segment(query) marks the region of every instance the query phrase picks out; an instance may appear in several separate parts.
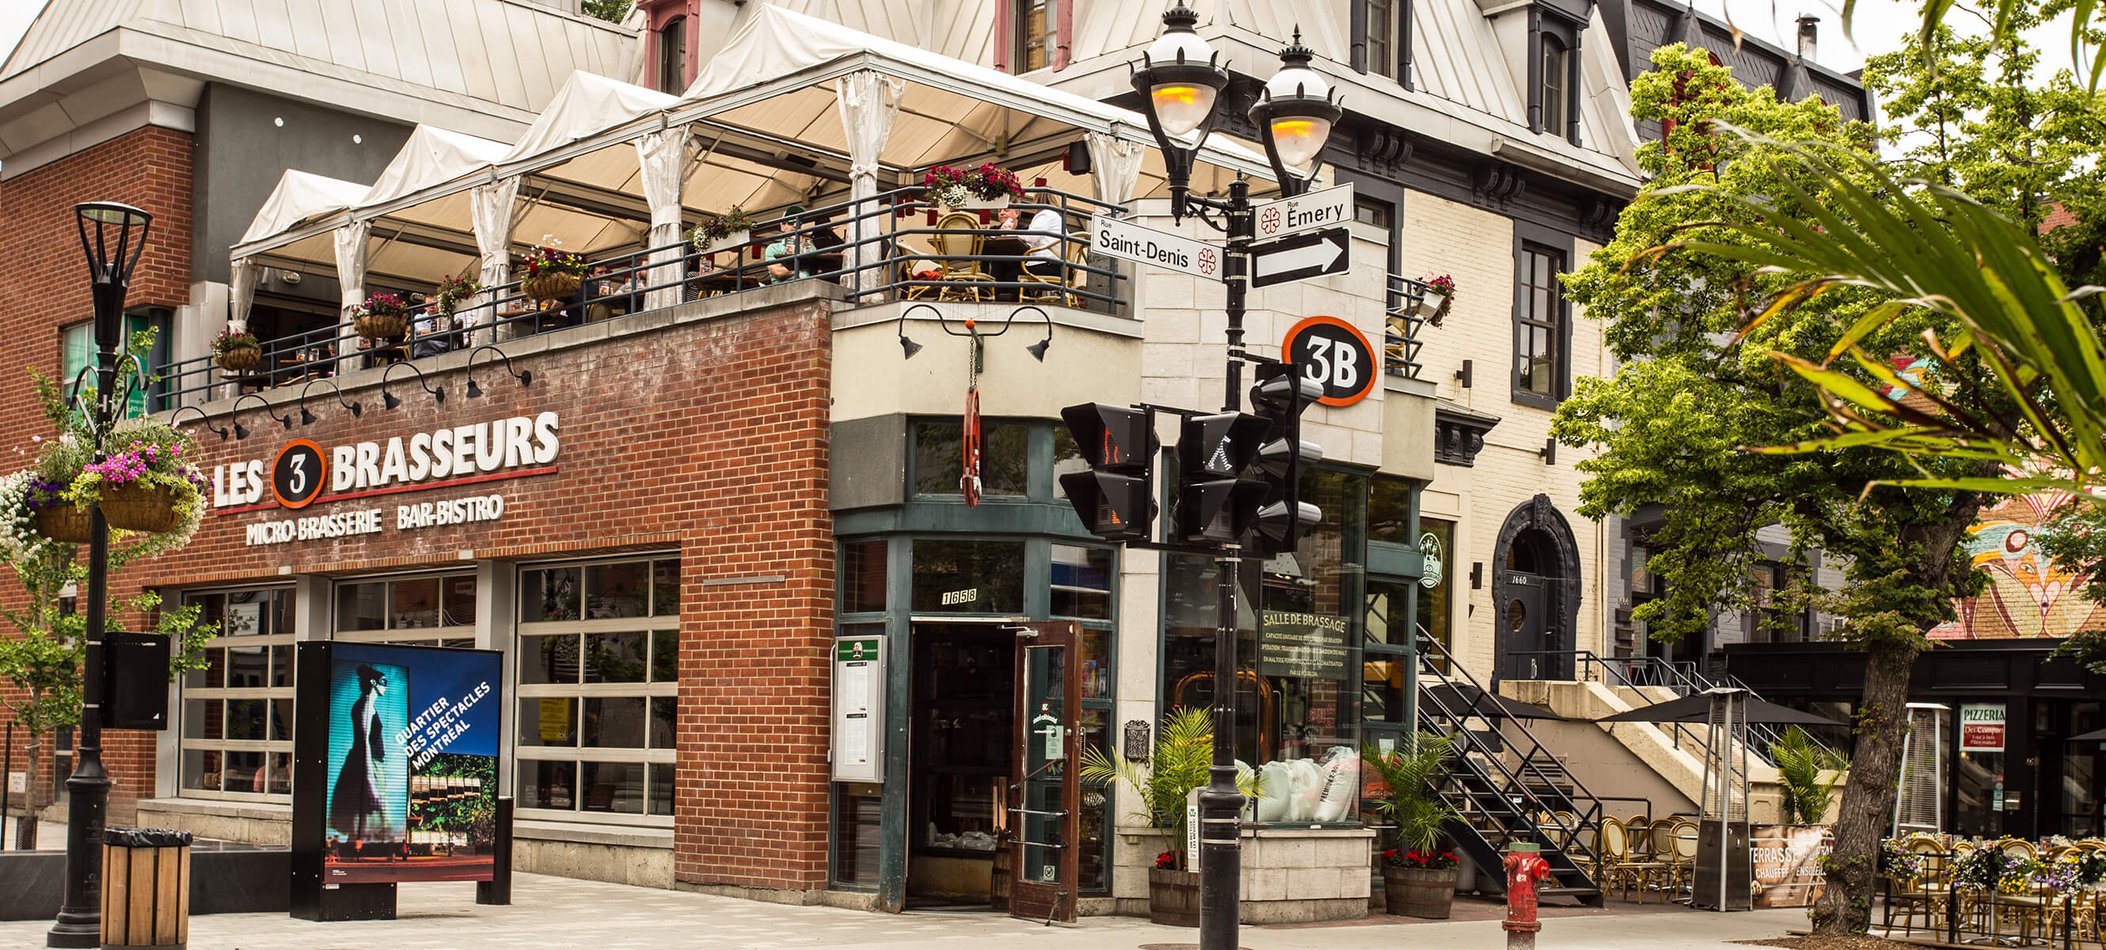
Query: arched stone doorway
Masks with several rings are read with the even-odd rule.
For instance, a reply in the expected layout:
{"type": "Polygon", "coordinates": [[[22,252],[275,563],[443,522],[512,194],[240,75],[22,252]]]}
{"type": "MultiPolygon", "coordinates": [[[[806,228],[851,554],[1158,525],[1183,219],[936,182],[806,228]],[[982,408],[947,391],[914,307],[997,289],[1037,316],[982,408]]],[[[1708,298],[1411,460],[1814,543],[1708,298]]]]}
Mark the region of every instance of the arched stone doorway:
{"type": "Polygon", "coordinates": [[[1539,494],[1510,513],[1498,534],[1494,550],[1495,679],[1572,679],[1575,664],[1576,628],[1581,577],[1577,544],[1567,521],[1546,495],[1539,494]]]}

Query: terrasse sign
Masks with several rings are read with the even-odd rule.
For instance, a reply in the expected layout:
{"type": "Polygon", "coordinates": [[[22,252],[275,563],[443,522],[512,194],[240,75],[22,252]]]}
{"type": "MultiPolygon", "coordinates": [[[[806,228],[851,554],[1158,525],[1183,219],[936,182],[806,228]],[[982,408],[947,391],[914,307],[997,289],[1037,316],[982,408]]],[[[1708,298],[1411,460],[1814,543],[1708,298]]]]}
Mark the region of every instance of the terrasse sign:
{"type": "MultiPolygon", "coordinates": [[[[213,507],[230,514],[277,508],[299,510],[320,502],[340,502],[390,494],[481,483],[551,473],[560,450],[558,414],[552,411],[393,437],[324,447],[307,439],[289,441],[269,460],[261,458],[218,465],[211,474],[213,507]]],[[[247,525],[246,543],[252,546],[380,533],[390,519],[399,531],[499,520],[507,504],[502,494],[465,498],[397,505],[391,520],[382,508],[347,509],[247,525]]]]}

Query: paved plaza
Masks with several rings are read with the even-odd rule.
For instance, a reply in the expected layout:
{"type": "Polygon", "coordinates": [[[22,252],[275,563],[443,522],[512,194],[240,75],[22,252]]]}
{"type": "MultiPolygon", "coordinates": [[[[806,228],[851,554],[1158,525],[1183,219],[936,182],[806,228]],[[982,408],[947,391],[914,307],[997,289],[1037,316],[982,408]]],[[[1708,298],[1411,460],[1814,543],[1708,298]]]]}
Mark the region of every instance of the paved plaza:
{"type": "MultiPolygon", "coordinates": [[[[1117,950],[1196,941],[1196,930],[1160,927],[1135,918],[1086,918],[1074,926],[1044,926],[990,913],[911,913],[891,915],[823,907],[792,906],[536,875],[519,875],[511,907],[476,906],[471,885],[426,884],[402,886],[398,920],[320,924],[276,914],[216,915],[193,917],[189,946],[208,950],[563,950],[847,948],[938,950],[993,947],[1056,950],[1117,950]]],[[[1546,950],[1727,950],[1734,941],[1780,935],[1805,921],[1802,910],[1717,914],[1648,905],[1613,904],[1605,910],[1554,910],[1538,943],[1546,950]]],[[[1404,923],[1388,916],[1335,924],[1245,927],[1241,943],[1252,950],[1367,950],[1415,947],[1443,950],[1500,950],[1505,944],[1494,904],[1465,901],[1457,904],[1457,921],[1404,923]]],[[[48,922],[0,922],[0,948],[40,948],[48,922]]]]}

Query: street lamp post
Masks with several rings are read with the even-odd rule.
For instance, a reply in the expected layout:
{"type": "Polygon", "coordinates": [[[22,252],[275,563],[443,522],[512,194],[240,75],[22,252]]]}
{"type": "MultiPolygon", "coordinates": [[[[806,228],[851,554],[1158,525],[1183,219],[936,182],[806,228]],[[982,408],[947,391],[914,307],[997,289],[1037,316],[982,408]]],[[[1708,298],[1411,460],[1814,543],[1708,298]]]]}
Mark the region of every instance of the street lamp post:
{"type": "MultiPolygon", "coordinates": [[[[1240,411],[1245,314],[1255,225],[1248,181],[1240,175],[1231,183],[1226,200],[1191,194],[1190,177],[1197,151],[1211,131],[1230,77],[1214,49],[1193,29],[1199,17],[1180,1],[1162,16],[1165,30],[1144,52],[1131,77],[1164,159],[1174,219],[1196,214],[1227,237],[1223,266],[1226,294],[1225,412],[1240,411]]],[[[1218,555],[1212,758],[1208,785],[1199,792],[1201,887],[1200,940],[1201,950],[1238,950],[1240,871],[1239,828],[1244,799],[1235,782],[1237,662],[1236,590],[1241,576],[1242,544],[1221,544],[1218,555]]],[[[1327,81],[1309,67],[1313,54],[1301,45],[1298,28],[1292,44],[1281,53],[1283,67],[1266,85],[1248,115],[1257,127],[1283,195],[1302,194],[1315,176],[1324,144],[1342,112],[1327,81]]]]}
{"type": "MultiPolygon", "coordinates": [[[[72,771],[67,780],[68,816],[64,901],[46,940],[49,947],[88,948],[101,946],[102,841],[110,782],[100,756],[101,708],[105,690],[103,641],[107,619],[108,525],[99,504],[89,506],[91,528],[87,578],[82,710],[72,771]]],[[[94,401],[88,410],[94,462],[104,462],[110,428],[126,395],[116,392],[118,349],[122,345],[124,300],[153,217],[143,210],[118,203],[93,202],[76,205],[76,226],[90,268],[96,354],[94,401]]]]}

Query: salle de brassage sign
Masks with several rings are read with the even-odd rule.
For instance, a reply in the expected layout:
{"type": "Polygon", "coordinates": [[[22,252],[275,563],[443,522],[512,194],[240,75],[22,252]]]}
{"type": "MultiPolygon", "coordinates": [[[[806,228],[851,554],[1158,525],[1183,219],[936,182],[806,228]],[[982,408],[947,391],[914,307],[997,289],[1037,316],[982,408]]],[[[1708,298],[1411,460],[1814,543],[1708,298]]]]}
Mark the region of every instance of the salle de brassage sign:
{"type": "MultiPolygon", "coordinates": [[[[552,411],[375,440],[336,445],[328,449],[304,438],[286,443],[273,456],[217,465],[210,476],[214,508],[280,508],[298,510],[320,501],[342,501],[527,475],[554,462],[560,450],[558,414],[552,411]]],[[[354,508],[247,524],[246,543],[252,546],[380,533],[388,522],[383,508],[354,508]]],[[[507,500],[499,493],[471,497],[396,505],[392,520],[398,531],[493,521],[503,517],[507,500]]]]}

